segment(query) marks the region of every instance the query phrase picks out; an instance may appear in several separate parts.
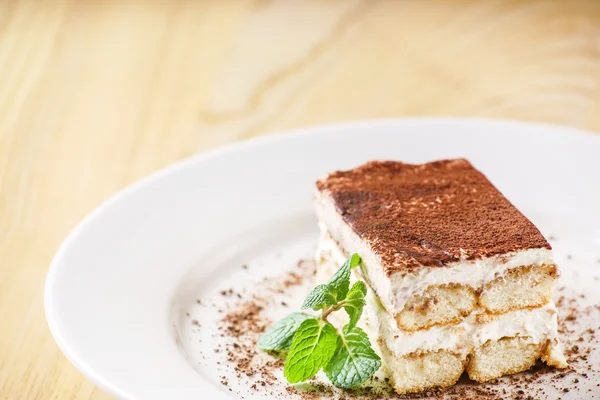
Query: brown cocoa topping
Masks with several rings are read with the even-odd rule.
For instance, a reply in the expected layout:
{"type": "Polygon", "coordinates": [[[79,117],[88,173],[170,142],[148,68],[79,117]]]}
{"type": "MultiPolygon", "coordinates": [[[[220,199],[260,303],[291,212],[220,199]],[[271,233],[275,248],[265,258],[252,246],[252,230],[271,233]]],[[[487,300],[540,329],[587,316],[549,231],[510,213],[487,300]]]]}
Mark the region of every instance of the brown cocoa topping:
{"type": "Polygon", "coordinates": [[[371,248],[380,258],[387,274],[427,266],[445,266],[462,258],[477,259],[533,248],[552,248],[537,228],[499,192],[485,176],[464,159],[438,161],[417,165],[388,161],[378,161],[370,162],[352,170],[335,172],[317,182],[318,190],[331,196],[337,210],[344,220],[371,248]]]}

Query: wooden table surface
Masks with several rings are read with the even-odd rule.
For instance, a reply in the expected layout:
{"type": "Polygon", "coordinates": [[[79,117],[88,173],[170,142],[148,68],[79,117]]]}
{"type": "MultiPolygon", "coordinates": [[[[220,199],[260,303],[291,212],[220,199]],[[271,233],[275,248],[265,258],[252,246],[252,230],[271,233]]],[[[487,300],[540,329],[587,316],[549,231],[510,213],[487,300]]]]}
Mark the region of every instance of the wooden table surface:
{"type": "Polygon", "coordinates": [[[58,246],[75,224],[100,202],[129,183],[165,165],[204,150],[268,132],[305,125],[364,118],[421,115],[501,117],[562,124],[600,131],[600,1],[382,1],[362,0],[310,1],[177,1],[169,0],[77,1],[7,1],[0,3],[0,399],[108,399],[66,361],[49,334],[43,311],[43,284],[48,265],[58,246]]]}

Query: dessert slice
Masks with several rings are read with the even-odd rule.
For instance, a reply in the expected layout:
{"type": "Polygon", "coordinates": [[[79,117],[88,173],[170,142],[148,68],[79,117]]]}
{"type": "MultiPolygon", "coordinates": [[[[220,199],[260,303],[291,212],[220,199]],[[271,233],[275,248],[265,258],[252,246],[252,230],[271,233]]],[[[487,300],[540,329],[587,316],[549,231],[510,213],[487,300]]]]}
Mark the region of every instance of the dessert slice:
{"type": "Polygon", "coordinates": [[[557,311],[550,299],[553,286],[558,274],[549,245],[534,225],[525,217],[479,172],[467,160],[448,160],[419,165],[396,162],[371,162],[350,171],[333,173],[317,182],[316,207],[323,236],[319,245],[317,280],[325,280],[334,268],[352,253],[357,252],[363,259],[363,266],[353,271],[370,285],[371,295],[367,306],[368,329],[380,348],[380,354],[398,393],[421,391],[429,387],[453,385],[465,370],[473,380],[483,381],[528,369],[539,358],[554,366],[567,366],[557,338],[557,311]]]}

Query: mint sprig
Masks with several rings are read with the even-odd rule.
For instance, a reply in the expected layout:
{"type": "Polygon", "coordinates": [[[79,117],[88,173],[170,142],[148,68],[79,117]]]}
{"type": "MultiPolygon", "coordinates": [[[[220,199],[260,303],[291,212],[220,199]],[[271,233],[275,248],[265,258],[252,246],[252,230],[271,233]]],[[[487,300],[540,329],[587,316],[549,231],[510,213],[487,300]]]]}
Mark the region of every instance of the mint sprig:
{"type": "Polygon", "coordinates": [[[355,326],[353,327],[346,326],[343,331],[343,336],[339,336],[335,354],[325,368],[325,373],[334,385],[343,388],[352,388],[364,382],[378,370],[381,364],[380,358],[372,348],[367,335],[361,328],[355,326]]]}
{"type": "Polygon", "coordinates": [[[316,311],[321,310],[340,302],[344,300],[347,295],[349,290],[351,270],[360,264],[361,260],[358,254],[353,254],[340,268],[333,276],[327,284],[321,284],[315,287],[308,295],[301,307],[303,310],[311,308],[316,311]]]}
{"type": "Polygon", "coordinates": [[[327,284],[331,289],[335,293],[337,301],[341,301],[345,298],[349,291],[351,270],[356,267],[360,265],[361,259],[359,255],[355,253],[347,260],[333,276],[327,284]]]}
{"type": "Polygon", "coordinates": [[[304,301],[301,307],[304,310],[309,308],[317,311],[333,305],[337,303],[337,296],[334,290],[327,284],[320,284],[312,290],[304,301]]]}
{"type": "Polygon", "coordinates": [[[336,349],[337,335],[335,328],[329,323],[315,319],[307,319],[299,327],[295,335],[288,355],[285,362],[284,369],[284,375],[290,383],[302,382],[311,378],[330,361],[333,356],[336,349]]]}
{"type": "Polygon", "coordinates": [[[365,283],[361,281],[357,281],[352,287],[348,293],[346,300],[343,302],[343,306],[348,315],[350,320],[348,326],[349,329],[353,328],[360,319],[364,307],[366,303],[365,298],[367,292],[367,288],[365,283]]]}
{"type": "Polygon", "coordinates": [[[288,350],[291,346],[294,335],[300,326],[304,321],[316,317],[297,312],[289,315],[272,326],[270,330],[262,336],[258,342],[258,347],[263,350],[268,351],[281,351],[288,350]]]}
{"type": "Polygon", "coordinates": [[[303,313],[293,313],[277,323],[262,336],[258,343],[259,348],[268,351],[289,350],[284,367],[284,375],[290,383],[302,382],[314,377],[322,368],[334,385],[343,388],[351,388],[362,384],[379,369],[381,362],[379,357],[372,348],[367,334],[360,328],[356,326],[361,317],[366,301],[367,285],[359,280],[350,288],[351,270],[362,263],[358,254],[353,254],[340,268],[327,283],[316,286],[309,294],[302,305],[302,309],[310,309],[321,312],[319,317],[303,313]],[[328,320],[329,315],[343,308],[349,316],[349,323],[339,332],[328,320]]]}

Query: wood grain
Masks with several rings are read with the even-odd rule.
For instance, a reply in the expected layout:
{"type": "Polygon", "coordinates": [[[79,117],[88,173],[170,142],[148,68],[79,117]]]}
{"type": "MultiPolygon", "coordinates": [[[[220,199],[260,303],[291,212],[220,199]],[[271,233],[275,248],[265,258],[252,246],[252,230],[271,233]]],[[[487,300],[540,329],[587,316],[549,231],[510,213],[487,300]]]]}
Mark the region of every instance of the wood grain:
{"type": "Polygon", "coordinates": [[[56,1],[5,1],[0,4],[0,399],[108,399],[69,364],[51,339],[43,313],[43,282],[51,257],[70,229],[99,202],[134,180],[178,159],[237,140],[296,126],[354,119],[414,115],[441,115],[499,117],[563,124],[600,131],[600,1],[383,1],[361,0],[311,1],[138,1],[56,1]]]}

